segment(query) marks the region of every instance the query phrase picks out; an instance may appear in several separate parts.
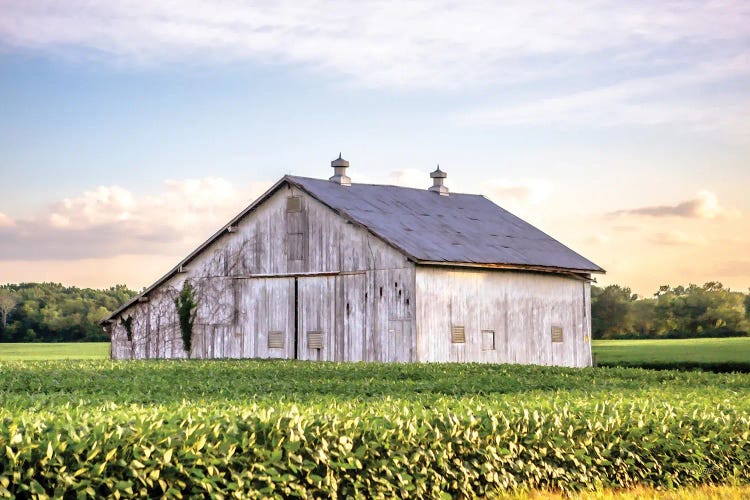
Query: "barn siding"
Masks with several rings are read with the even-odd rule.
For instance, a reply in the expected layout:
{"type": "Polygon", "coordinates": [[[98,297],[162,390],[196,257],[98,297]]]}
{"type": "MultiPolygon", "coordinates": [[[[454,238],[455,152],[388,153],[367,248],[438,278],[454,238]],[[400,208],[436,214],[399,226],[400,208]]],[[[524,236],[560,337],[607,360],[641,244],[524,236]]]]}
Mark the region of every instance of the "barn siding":
{"type": "Polygon", "coordinates": [[[136,303],[119,317],[133,316],[133,340],[129,343],[117,317],[112,324],[112,355],[113,359],[189,357],[184,351],[174,301],[186,278],[194,285],[199,303],[193,335],[191,358],[288,358],[354,361],[461,361],[527,363],[584,366],[590,365],[590,291],[588,283],[564,276],[504,271],[450,270],[414,265],[398,251],[295,187],[286,184],[200,253],[180,272],[149,293],[148,302],[136,303]],[[306,345],[310,330],[323,333],[323,349],[313,350],[306,345]],[[464,326],[466,343],[451,343],[451,326],[464,326]],[[494,331],[495,350],[482,350],[483,331],[494,331]],[[269,332],[283,333],[283,348],[269,348],[269,332]],[[564,343],[551,343],[552,325],[564,327],[564,343]],[[287,213],[287,197],[300,196],[299,211],[287,213]]]}
{"type": "Polygon", "coordinates": [[[579,280],[557,275],[499,271],[452,270],[432,267],[418,267],[416,273],[417,307],[417,361],[435,361],[540,364],[584,367],[591,365],[590,336],[590,323],[587,318],[590,305],[590,284],[579,280]],[[482,330],[495,331],[495,350],[482,350],[482,330]],[[451,343],[451,330],[452,326],[463,326],[465,330],[465,344],[451,343]],[[552,326],[561,326],[564,332],[563,343],[553,343],[551,337],[552,326]]]}
{"type": "Polygon", "coordinates": [[[186,266],[185,270],[149,293],[149,301],[135,305],[122,313],[121,317],[134,316],[134,341],[128,342],[117,317],[112,326],[112,357],[116,359],[185,357],[174,301],[185,279],[189,279],[195,288],[199,304],[194,327],[191,358],[287,358],[365,361],[411,361],[415,355],[414,321],[416,306],[414,299],[415,267],[403,255],[359,226],[348,222],[336,213],[299,189],[287,185],[282,187],[228,232],[221,236],[186,266]],[[306,332],[314,328],[324,331],[324,348],[314,353],[306,348],[306,332]],[[268,334],[272,331],[284,331],[284,349],[268,349],[268,334]],[[300,299],[297,330],[300,334],[295,352],[295,275],[300,299]],[[299,212],[287,212],[287,200],[291,195],[302,198],[299,212]],[[392,331],[393,321],[406,324],[397,334],[392,331]]]}

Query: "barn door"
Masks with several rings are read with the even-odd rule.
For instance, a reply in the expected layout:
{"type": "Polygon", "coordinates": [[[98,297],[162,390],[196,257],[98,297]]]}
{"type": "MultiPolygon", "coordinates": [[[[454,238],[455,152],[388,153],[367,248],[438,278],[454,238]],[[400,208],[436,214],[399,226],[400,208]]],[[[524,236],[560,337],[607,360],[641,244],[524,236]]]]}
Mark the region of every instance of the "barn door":
{"type": "Polygon", "coordinates": [[[294,358],[294,305],[294,278],[253,278],[244,280],[241,296],[242,357],[249,358],[294,358]]]}
{"type": "Polygon", "coordinates": [[[362,361],[366,360],[367,335],[365,290],[366,286],[366,277],[364,273],[344,274],[337,277],[336,314],[337,330],[336,361],[362,361]]]}
{"type": "Polygon", "coordinates": [[[297,277],[297,358],[304,360],[334,360],[337,340],[335,315],[336,305],[336,278],[333,276],[297,277]]]}

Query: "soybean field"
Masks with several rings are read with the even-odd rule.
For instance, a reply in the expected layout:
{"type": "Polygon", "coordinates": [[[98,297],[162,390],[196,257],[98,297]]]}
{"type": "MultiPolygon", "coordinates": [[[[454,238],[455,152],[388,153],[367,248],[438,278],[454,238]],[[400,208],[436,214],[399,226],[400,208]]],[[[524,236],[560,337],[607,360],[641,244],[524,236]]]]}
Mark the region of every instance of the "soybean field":
{"type": "Polygon", "coordinates": [[[530,366],[462,364],[347,364],[282,361],[50,361],[0,361],[0,496],[150,497],[190,497],[212,495],[242,497],[469,497],[533,491],[573,492],[641,488],[700,488],[721,483],[744,488],[750,481],[750,375],[612,368],[576,369],[530,366]]]}

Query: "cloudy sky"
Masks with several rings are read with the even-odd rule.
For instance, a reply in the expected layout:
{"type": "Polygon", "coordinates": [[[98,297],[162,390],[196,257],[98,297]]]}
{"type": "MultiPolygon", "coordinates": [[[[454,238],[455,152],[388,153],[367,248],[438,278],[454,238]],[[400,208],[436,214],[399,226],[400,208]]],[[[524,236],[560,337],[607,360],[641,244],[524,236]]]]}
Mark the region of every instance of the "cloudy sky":
{"type": "Polygon", "coordinates": [[[565,1],[534,5],[531,1],[421,2],[309,2],[0,0],[0,283],[47,280],[99,288],[122,282],[138,289],[152,282],[286,172],[315,177],[331,176],[330,162],[341,151],[351,162],[352,180],[426,187],[436,163],[449,173],[447,184],[453,191],[480,193],[530,221],[609,271],[598,282],[627,284],[640,294],[651,294],[660,286],[720,280],[737,290],[750,287],[750,4],[746,2],[694,1],[565,1]]]}

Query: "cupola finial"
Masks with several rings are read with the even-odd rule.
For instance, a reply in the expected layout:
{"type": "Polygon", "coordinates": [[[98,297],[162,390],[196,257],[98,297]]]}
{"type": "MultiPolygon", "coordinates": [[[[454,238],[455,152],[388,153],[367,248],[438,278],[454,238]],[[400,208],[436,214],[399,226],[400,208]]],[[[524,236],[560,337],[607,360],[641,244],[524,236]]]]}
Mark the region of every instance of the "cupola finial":
{"type": "Polygon", "coordinates": [[[331,165],[334,170],[334,174],[329,180],[332,182],[339,184],[343,186],[351,186],[351,178],[346,175],[346,171],[349,166],[349,162],[343,159],[340,151],[339,157],[331,162],[331,165]]]}
{"type": "Polygon", "coordinates": [[[449,189],[444,185],[444,181],[447,177],[447,173],[441,170],[438,163],[436,170],[430,173],[430,176],[433,180],[433,186],[429,188],[429,192],[430,191],[437,193],[443,196],[449,196],[449,189]]]}

